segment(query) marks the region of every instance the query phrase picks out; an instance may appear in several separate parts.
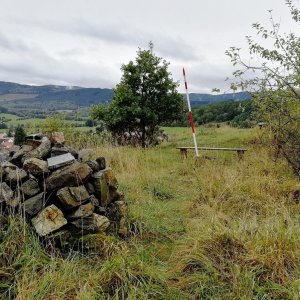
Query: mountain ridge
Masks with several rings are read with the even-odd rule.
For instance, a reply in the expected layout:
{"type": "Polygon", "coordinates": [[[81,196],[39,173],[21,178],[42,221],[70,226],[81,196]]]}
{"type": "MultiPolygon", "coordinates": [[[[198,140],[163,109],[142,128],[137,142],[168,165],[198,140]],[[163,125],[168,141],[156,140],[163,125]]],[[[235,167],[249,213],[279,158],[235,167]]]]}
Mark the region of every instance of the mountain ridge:
{"type": "MultiPolygon", "coordinates": [[[[86,109],[92,105],[101,103],[107,105],[111,100],[115,90],[108,88],[89,88],[77,86],[45,85],[39,86],[0,81],[0,107],[12,112],[24,114],[23,112],[35,110],[45,111],[65,110],[86,109]]],[[[192,107],[195,107],[211,103],[230,100],[245,100],[250,99],[250,94],[246,92],[239,92],[235,93],[232,93],[216,95],[201,93],[190,93],[190,99],[192,107]]]]}

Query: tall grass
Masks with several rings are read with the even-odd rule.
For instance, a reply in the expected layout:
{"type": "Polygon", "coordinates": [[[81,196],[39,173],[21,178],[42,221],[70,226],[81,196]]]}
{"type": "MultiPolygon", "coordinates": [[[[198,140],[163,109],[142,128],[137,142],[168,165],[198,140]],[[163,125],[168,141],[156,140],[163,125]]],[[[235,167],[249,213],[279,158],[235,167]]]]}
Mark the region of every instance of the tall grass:
{"type": "Polygon", "coordinates": [[[249,148],[243,162],[238,162],[235,153],[204,153],[217,157],[213,160],[199,159],[196,164],[192,154],[183,162],[174,147],[191,144],[189,129],[183,128],[169,128],[170,141],[156,148],[143,150],[138,148],[101,146],[92,151],[91,157],[105,156],[118,177],[121,191],[125,193],[130,212],[131,236],[125,240],[112,239],[103,244],[108,237],[99,236],[89,237],[95,243],[99,242],[98,255],[84,256],[72,251],[67,258],[46,250],[28,226],[24,233],[22,221],[13,220],[5,234],[1,236],[0,253],[0,289],[4,299],[300,299],[299,279],[300,263],[300,207],[293,195],[300,183],[295,179],[284,161],[273,162],[267,150],[254,142],[260,132],[253,130],[245,130],[222,127],[218,129],[201,129],[198,140],[201,146],[243,146],[249,148]]]}

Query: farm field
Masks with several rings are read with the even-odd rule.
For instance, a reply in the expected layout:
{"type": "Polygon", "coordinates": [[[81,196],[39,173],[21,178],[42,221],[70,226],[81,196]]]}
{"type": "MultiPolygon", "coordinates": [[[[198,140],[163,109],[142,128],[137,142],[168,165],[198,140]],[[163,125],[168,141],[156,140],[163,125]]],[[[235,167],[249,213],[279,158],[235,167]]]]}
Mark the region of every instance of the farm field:
{"type": "Polygon", "coordinates": [[[144,150],[139,148],[102,146],[94,150],[91,158],[104,156],[118,178],[120,188],[129,204],[131,236],[124,240],[96,235],[102,250],[86,257],[74,251],[67,257],[61,257],[58,253],[45,251],[30,228],[24,228],[24,223],[17,220],[11,223],[9,233],[0,239],[0,258],[3,266],[0,275],[0,290],[6,299],[62,299],[259,299],[300,299],[300,275],[300,208],[297,196],[300,185],[282,158],[274,163],[264,143],[269,133],[256,129],[243,129],[231,128],[225,125],[220,128],[197,128],[198,146],[235,147],[248,147],[243,161],[239,162],[235,153],[205,151],[200,153],[216,158],[211,160],[200,158],[195,160],[191,151],[187,160],[182,160],[175,146],[192,146],[190,128],[164,128],[169,135],[169,142],[165,142],[158,147],[144,150]]]}
{"type": "MultiPolygon", "coordinates": [[[[4,113],[0,113],[0,118],[5,118],[3,119],[10,120],[6,122],[6,123],[8,127],[12,125],[15,127],[15,126],[20,125],[24,125],[26,131],[31,132],[35,131],[39,125],[40,127],[42,123],[45,122],[45,119],[34,118],[30,118],[26,119],[12,114],[4,113]]],[[[65,123],[70,124],[84,124],[84,122],[82,121],[64,120],[65,123]]],[[[77,127],[78,131],[87,130],[90,128],[83,126],[85,127],[77,127]]],[[[7,129],[0,129],[0,132],[7,132],[7,129]]]]}

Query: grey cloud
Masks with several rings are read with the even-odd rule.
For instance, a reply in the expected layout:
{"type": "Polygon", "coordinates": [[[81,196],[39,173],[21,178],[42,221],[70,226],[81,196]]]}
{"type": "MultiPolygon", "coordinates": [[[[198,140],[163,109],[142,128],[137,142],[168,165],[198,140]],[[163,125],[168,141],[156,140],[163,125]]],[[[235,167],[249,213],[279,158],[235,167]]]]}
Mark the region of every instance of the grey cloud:
{"type": "Polygon", "coordinates": [[[19,40],[13,40],[11,39],[6,35],[1,32],[0,33],[0,46],[2,49],[16,51],[14,50],[23,51],[27,51],[29,48],[26,44],[19,40]]]}
{"type": "MultiPolygon", "coordinates": [[[[89,86],[102,87],[113,87],[114,83],[110,80],[104,77],[107,70],[103,70],[103,73],[99,71],[100,67],[81,63],[70,58],[70,55],[61,59],[57,59],[51,56],[41,48],[28,46],[25,42],[10,38],[0,33],[0,47],[4,48],[9,51],[0,52],[0,80],[10,81],[17,81],[26,83],[44,84],[51,83],[56,84],[77,85],[91,87],[89,86]]],[[[72,51],[76,53],[76,48],[72,51]]]]}
{"type": "Polygon", "coordinates": [[[40,68],[34,67],[31,62],[18,62],[17,60],[15,64],[8,64],[0,63],[0,80],[13,81],[24,83],[45,84],[76,85],[86,87],[113,87],[113,83],[104,78],[101,78],[97,72],[99,70],[89,70],[89,72],[85,72],[81,65],[65,66],[67,68],[62,68],[60,62],[52,63],[48,65],[44,66],[40,68]]]}
{"type": "MultiPolygon", "coordinates": [[[[231,82],[226,81],[226,78],[230,76],[232,71],[232,67],[229,62],[227,63],[225,62],[221,63],[211,62],[208,58],[203,58],[202,63],[188,64],[185,67],[189,90],[191,92],[200,92],[211,93],[213,88],[218,88],[222,91],[228,91],[231,82]]],[[[177,64],[175,66],[171,66],[171,70],[174,75],[174,78],[180,82],[180,86],[179,90],[184,93],[184,87],[182,73],[182,66],[177,64]]]]}
{"type": "Polygon", "coordinates": [[[105,71],[101,74],[98,67],[96,66],[88,66],[72,60],[56,60],[48,56],[40,57],[33,56],[25,60],[21,57],[15,57],[14,63],[3,61],[0,55],[0,80],[13,81],[38,84],[52,84],[75,85],[87,87],[114,87],[114,83],[105,77],[105,71]]]}
{"type": "Polygon", "coordinates": [[[121,44],[129,45],[137,47],[138,46],[146,47],[148,45],[149,41],[153,41],[156,48],[158,52],[169,57],[180,59],[189,60],[193,60],[198,59],[192,47],[186,43],[183,39],[176,39],[166,35],[159,33],[151,33],[145,32],[135,27],[130,26],[126,24],[113,25],[109,27],[101,27],[95,24],[82,22],[77,24],[78,28],[72,28],[78,33],[98,39],[118,44],[123,43],[121,44]]]}
{"type": "Polygon", "coordinates": [[[155,49],[160,55],[170,58],[179,59],[187,61],[194,61],[200,59],[194,47],[181,38],[163,34],[163,27],[161,32],[148,32],[141,29],[139,25],[135,25],[123,22],[121,23],[107,24],[105,25],[81,19],[73,19],[67,22],[61,21],[52,22],[51,20],[31,20],[19,19],[18,23],[24,26],[30,26],[34,28],[40,28],[56,32],[59,34],[68,34],[72,36],[79,36],[87,38],[91,38],[121,46],[119,45],[138,47],[148,47],[149,40],[154,43],[155,49]]]}

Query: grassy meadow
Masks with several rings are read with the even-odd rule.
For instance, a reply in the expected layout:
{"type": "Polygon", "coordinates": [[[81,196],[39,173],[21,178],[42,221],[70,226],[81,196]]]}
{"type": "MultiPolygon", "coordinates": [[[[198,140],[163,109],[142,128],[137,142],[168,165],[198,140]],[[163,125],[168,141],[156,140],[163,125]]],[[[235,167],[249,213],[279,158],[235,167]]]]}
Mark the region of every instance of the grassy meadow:
{"type": "MultiPolygon", "coordinates": [[[[199,153],[216,159],[194,159],[191,151],[187,160],[182,160],[175,146],[192,146],[190,128],[165,128],[171,138],[156,148],[143,150],[139,148],[102,146],[93,151],[90,157],[105,156],[109,164],[115,172],[129,205],[131,236],[123,240],[97,234],[93,237],[89,255],[85,256],[74,250],[67,257],[63,257],[48,245],[43,248],[33,232],[22,220],[12,219],[7,234],[0,236],[0,291],[3,299],[49,299],[191,299],[300,299],[300,204],[295,192],[300,189],[299,181],[294,177],[284,160],[280,158],[275,164],[263,142],[269,133],[256,129],[243,129],[231,128],[224,125],[220,128],[197,128],[198,146],[234,147],[245,147],[249,149],[243,161],[238,162],[236,153],[206,151],[199,153]]],[[[85,247],[89,240],[82,240],[85,247]]]]}
{"type": "MultiPolygon", "coordinates": [[[[47,122],[46,119],[32,118],[22,118],[16,115],[11,114],[7,113],[0,113],[0,119],[8,120],[5,122],[8,128],[11,126],[15,127],[18,125],[23,125],[25,129],[26,132],[31,133],[41,131],[41,126],[43,126],[43,124],[47,122]]],[[[79,131],[87,131],[91,129],[92,128],[86,127],[85,126],[85,122],[81,121],[71,120],[64,120],[65,125],[73,126],[77,125],[83,127],[77,127],[75,128],[79,131]]],[[[7,129],[0,129],[0,133],[5,133],[9,130],[7,129]]]]}

